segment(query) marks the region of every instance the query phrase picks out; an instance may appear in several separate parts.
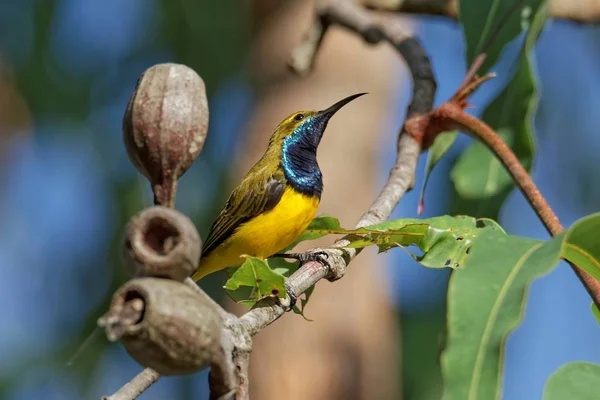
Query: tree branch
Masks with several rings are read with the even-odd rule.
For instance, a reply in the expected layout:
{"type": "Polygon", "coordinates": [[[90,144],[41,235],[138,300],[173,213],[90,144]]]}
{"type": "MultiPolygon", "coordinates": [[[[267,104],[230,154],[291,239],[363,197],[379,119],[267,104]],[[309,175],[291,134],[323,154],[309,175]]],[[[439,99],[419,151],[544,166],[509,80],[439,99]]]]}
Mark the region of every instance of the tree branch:
{"type": "MultiPolygon", "coordinates": [[[[366,7],[384,11],[394,11],[402,13],[436,15],[449,17],[454,19],[458,19],[459,0],[363,0],[362,3],[366,7]]],[[[570,20],[575,22],[584,23],[595,23],[600,21],[600,2],[593,0],[549,0],[549,15],[553,18],[570,20]]]]}

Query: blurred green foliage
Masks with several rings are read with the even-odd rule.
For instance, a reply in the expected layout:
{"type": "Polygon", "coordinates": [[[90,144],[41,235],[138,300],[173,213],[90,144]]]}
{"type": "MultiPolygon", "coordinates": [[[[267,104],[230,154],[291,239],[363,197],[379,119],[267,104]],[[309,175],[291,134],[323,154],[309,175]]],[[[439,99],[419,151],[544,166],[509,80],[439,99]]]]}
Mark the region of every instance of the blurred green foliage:
{"type": "MultiPolygon", "coordinates": [[[[123,57],[105,64],[100,63],[88,73],[75,74],[61,66],[53,53],[52,44],[56,30],[58,8],[66,5],[56,0],[43,0],[22,4],[25,10],[30,6],[30,14],[24,14],[31,21],[13,20],[14,25],[33,21],[33,44],[30,54],[13,66],[14,81],[34,117],[35,127],[48,120],[76,128],[57,135],[53,131],[51,140],[61,140],[61,135],[76,135],[75,140],[90,141],[99,153],[98,162],[107,161],[99,165],[110,188],[109,197],[113,211],[110,251],[106,259],[93,263],[99,268],[107,268],[106,273],[111,279],[104,301],[96,305],[75,332],[66,333],[67,343],[14,366],[9,374],[0,377],[0,399],[12,392],[26,370],[47,365],[47,370],[68,371],[77,376],[82,398],[88,398],[93,382],[91,378],[106,350],[113,346],[97,333],[75,358],[71,369],[66,364],[95,329],[97,318],[107,309],[112,293],[128,278],[121,267],[121,242],[123,229],[130,217],[149,204],[148,183],[136,174],[124,174],[115,179],[115,155],[124,161],[124,150],[113,147],[122,144],[113,140],[120,132],[106,132],[107,127],[120,126],[120,121],[100,121],[99,125],[89,125],[89,119],[95,108],[104,106],[101,101],[110,101],[119,96],[123,86],[134,89],[136,76],[152,65],[147,60],[155,59],[186,64],[196,70],[205,81],[209,99],[222,84],[240,73],[251,40],[250,29],[252,25],[250,3],[231,0],[216,1],[170,0],[149,1],[143,7],[156,8],[159,26],[150,30],[151,34],[141,37],[131,51],[123,57]],[[135,72],[128,81],[120,77],[106,81],[106,76],[114,71],[131,71],[135,72]],[[101,91],[100,102],[93,92],[99,86],[101,91]]],[[[198,204],[191,217],[199,227],[206,226],[220,205],[227,189],[227,157],[215,153],[218,149],[210,135],[201,157],[204,169],[209,167],[215,186],[210,188],[212,195],[208,204],[198,204]]],[[[84,289],[96,283],[81,274],[80,285],[84,289]]],[[[83,271],[90,266],[90,260],[80,259],[77,269],[83,271]]],[[[184,398],[195,398],[189,385],[184,385],[184,398]]],[[[49,135],[45,130],[36,130],[35,135],[49,135]]],[[[215,286],[215,279],[207,285],[215,286]]]]}

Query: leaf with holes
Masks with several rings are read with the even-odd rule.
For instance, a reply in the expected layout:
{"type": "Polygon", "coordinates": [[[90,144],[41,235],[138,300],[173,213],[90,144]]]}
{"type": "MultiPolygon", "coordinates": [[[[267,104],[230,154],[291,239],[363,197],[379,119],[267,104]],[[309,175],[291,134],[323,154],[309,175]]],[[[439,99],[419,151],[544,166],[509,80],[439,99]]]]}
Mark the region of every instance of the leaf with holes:
{"type": "Polygon", "coordinates": [[[427,161],[425,169],[425,175],[421,189],[417,213],[421,215],[424,209],[425,202],[424,200],[426,187],[431,173],[433,169],[444,155],[445,155],[455,141],[457,137],[458,132],[454,131],[441,134],[436,137],[433,143],[428,150],[427,161]]]}
{"type": "MultiPolygon", "coordinates": [[[[537,93],[534,75],[533,59],[529,56],[544,25],[546,17],[546,7],[539,1],[530,3],[530,11],[533,16],[517,65],[517,70],[511,81],[483,113],[482,119],[499,134],[528,170],[531,166],[535,149],[534,142],[533,117],[537,108],[537,93]]],[[[501,207],[513,187],[512,179],[492,153],[481,142],[474,142],[460,157],[451,172],[451,178],[454,184],[455,198],[452,209],[455,214],[468,214],[477,217],[485,217],[496,218],[501,207]]],[[[503,7],[495,2],[475,0],[482,9],[484,3],[491,9],[497,10],[503,7]]],[[[471,26],[481,23],[481,21],[465,20],[465,30],[469,32],[471,26]]],[[[460,2],[461,10],[466,8],[475,1],[460,2]]],[[[497,43],[503,46],[507,41],[501,41],[499,36],[497,43]]],[[[480,11],[470,10],[477,15],[480,11]]]]}
{"type": "Polygon", "coordinates": [[[244,263],[238,268],[228,280],[224,287],[232,298],[237,301],[250,305],[264,297],[274,295],[280,298],[286,298],[285,278],[284,275],[271,269],[266,261],[255,257],[246,256],[244,263]]]}
{"type": "MultiPolygon", "coordinates": [[[[297,270],[300,264],[299,261],[289,262],[281,258],[271,258],[267,261],[272,270],[277,273],[282,275],[287,279],[291,274],[297,270]]],[[[296,304],[293,308],[294,313],[301,315],[304,319],[308,321],[312,321],[304,315],[305,308],[310,298],[314,289],[314,286],[312,286],[304,292],[303,297],[300,298],[300,308],[296,304]]]]}
{"type": "Polygon", "coordinates": [[[588,362],[572,362],[562,366],[552,374],[546,383],[544,390],[543,400],[563,400],[567,399],[582,400],[594,400],[598,399],[598,382],[600,382],[600,365],[588,362]]]}
{"type": "Polygon", "coordinates": [[[501,235],[505,234],[501,227],[493,221],[488,219],[479,219],[463,216],[441,216],[428,219],[401,219],[389,221],[355,230],[351,233],[358,234],[347,247],[360,248],[377,244],[381,253],[395,247],[401,247],[413,245],[418,247],[424,254],[420,256],[409,253],[422,265],[431,268],[457,268],[463,265],[476,237],[485,230],[489,230],[501,235]]]}
{"type": "Polygon", "coordinates": [[[498,399],[500,395],[501,376],[503,359],[502,352],[507,335],[521,322],[526,293],[532,281],[554,269],[559,259],[562,241],[558,240],[546,242],[506,235],[500,235],[492,230],[484,230],[474,242],[468,263],[465,268],[454,272],[449,282],[447,320],[447,344],[442,356],[442,371],[445,383],[445,400],[459,400],[498,399]]]}

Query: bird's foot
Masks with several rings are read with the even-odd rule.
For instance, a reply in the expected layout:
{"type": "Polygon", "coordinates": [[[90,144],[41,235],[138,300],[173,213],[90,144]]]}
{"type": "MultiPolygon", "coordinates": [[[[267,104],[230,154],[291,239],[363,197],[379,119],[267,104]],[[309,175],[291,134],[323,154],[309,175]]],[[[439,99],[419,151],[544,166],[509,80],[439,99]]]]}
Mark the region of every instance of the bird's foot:
{"type": "MultiPolygon", "coordinates": [[[[284,258],[295,259],[300,261],[301,265],[307,262],[313,261],[317,261],[328,267],[331,271],[331,266],[328,260],[329,255],[324,251],[313,251],[315,252],[299,253],[280,253],[272,255],[271,257],[280,258],[284,258]]],[[[286,293],[290,299],[290,303],[289,307],[287,311],[291,311],[295,305],[297,301],[297,297],[286,284],[286,293]]]]}
{"type": "Polygon", "coordinates": [[[328,260],[329,256],[327,252],[323,251],[313,251],[315,252],[297,253],[282,253],[273,255],[272,257],[285,258],[294,259],[299,260],[301,264],[312,261],[316,261],[321,263],[331,269],[331,266],[328,260]]]}

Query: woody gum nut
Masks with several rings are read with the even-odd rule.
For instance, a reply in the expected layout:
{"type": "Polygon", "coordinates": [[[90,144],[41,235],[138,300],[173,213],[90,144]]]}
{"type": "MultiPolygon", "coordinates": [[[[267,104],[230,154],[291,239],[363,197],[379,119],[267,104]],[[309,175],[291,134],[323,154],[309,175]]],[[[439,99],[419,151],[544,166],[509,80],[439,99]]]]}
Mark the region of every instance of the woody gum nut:
{"type": "Polygon", "coordinates": [[[140,276],[161,277],[181,281],[193,274],[197,268],[202,246],[200,237],[194,224],[188,217],[176,210],[161,206],[154,206],[143,210],[132,218],[126,228],[126,235],[123,247],[123,259],[125,268],[130,275],[136,277],[140,276]]]}
{"type": "Polygon", "coordinates": [[[199,154],[204,144],[208,130],[209,114],[204,82],[196,72],[184,65],[169,63],[155,65],[145,71],[139,78],[134,92],[128,104],[123,121],[123,137],[129,157],[138,170],[150,180],[155,198],[155,204],[172,207],[174,205],[177,180],[192,164],[199,154]]]}
{"type": "Polygon", "coordinates": [[[222,322],[212,305],[183,283],[157,278],[139,278],[127,282],[114,294],[110,308],[98,321],[98,325],[104,328],[109,340],[121,340],[128,353],[141,365],[153,369],[161,375],[179,375],[193,373],[208,367],[218,359],[222,322]]]}

